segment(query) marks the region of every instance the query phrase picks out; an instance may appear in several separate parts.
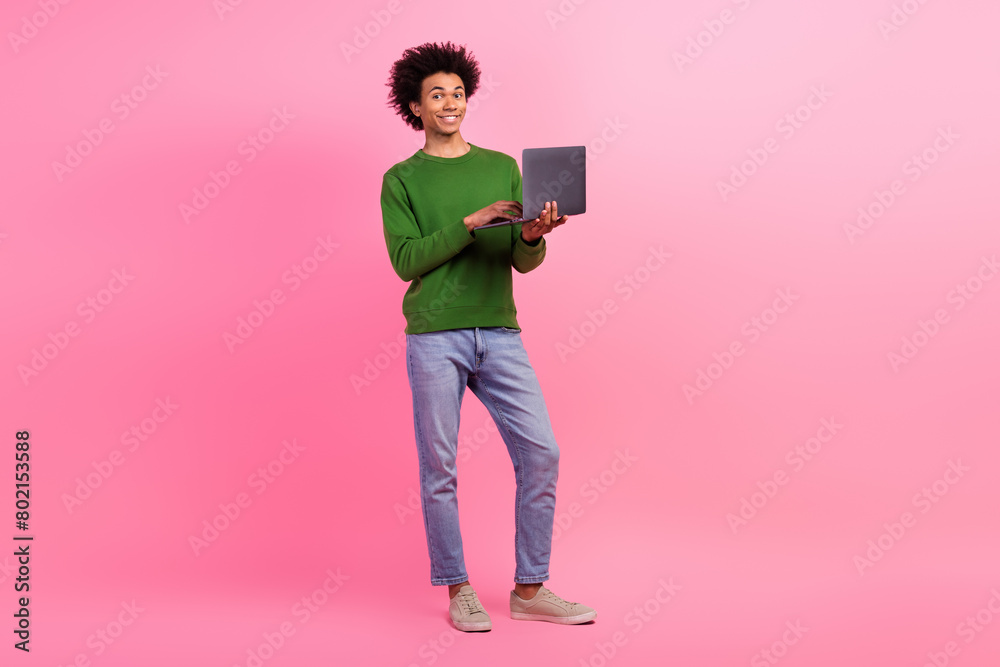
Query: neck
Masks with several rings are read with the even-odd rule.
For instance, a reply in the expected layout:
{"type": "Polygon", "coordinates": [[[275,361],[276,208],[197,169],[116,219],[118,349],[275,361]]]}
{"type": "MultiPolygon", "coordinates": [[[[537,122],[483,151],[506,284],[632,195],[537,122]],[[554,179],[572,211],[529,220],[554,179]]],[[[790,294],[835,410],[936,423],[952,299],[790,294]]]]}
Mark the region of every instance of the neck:
{"type": "Polygon", "coordinates": [[[427,154],[440,157],[460,157],[469,151],[471,147],[462,137],[458,131],[456,133],[448,135],[434,135],[426,133],[425,140],[425,144],[422,150],[427,154]]]}

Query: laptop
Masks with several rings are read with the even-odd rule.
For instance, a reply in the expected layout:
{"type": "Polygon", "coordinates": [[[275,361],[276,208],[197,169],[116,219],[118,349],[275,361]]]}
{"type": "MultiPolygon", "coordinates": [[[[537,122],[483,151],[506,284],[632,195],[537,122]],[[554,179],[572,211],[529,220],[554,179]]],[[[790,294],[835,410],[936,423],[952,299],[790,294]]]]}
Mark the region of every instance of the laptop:
{"type": "Polygon", "coordinates": [[[556,201],[559,216],[584,214],[586,210],[586,146],[560,147],[528,148],[522,150],[522,177],[523,217],[512,219],[498,218],[494,221],[476,228],[476,230],[525,222],[539,218],[547,201],[556,201]]]}

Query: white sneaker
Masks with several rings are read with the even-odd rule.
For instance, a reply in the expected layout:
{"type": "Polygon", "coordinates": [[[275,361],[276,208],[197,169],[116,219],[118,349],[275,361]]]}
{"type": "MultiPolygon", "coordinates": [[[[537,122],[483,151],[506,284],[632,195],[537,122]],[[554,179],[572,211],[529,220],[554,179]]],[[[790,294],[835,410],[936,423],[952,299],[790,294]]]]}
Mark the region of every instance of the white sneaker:
{"type": "Polygon", "coordinates": [[[546,621],[561,624],[578,624],[587,622],[596,618],[596,611],[580,603],[566,601],[542,586],[531,600],[523,600],[512,591],[510,597],[510,617],[515,620],[533,620],[546,621]]]}
{"type": "Polygon", "coordinates": [[[471,585],[465,585],[460,588],[458,593],[450,600],[449,613],[452,621],[456,629],[465,632],[491,631],[491,620],[478,599],[477,595],[471,585]]]}

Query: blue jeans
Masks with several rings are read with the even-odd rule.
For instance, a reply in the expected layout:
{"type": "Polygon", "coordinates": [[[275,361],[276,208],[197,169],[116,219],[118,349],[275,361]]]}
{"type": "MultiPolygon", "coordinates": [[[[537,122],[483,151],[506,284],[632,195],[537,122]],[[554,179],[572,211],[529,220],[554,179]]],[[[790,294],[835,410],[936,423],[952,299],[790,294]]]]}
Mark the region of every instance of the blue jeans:
{"type": "Polygon", "coordinates": [[[558,471],[559,452],[538,381],[524,349],[519,330],[500,327],[458,329],[407,335],[407,370],[413,397],[414,428],[418,453],[422,506],[433,585],[453,585],[467,580],[457,504],[457,457],[460,408],[466,385],[483,402],[496,424],[512,461],[516,479],[514,548],[516,565],[515,583],[541,583],[548,579],[558,471]]]}

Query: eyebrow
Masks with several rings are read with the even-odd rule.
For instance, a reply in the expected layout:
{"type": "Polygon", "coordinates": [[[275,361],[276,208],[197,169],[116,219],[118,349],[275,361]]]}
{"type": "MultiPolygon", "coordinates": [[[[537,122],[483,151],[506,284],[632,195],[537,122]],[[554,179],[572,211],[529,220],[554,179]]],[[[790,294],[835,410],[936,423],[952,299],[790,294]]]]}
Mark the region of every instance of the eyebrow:
{"type": "MultiPolygon", "coordinates": [[[[438,86],[433,86],[430,92],[432,92],[435,90],[440,90],[445,91],[445,88],[438,86]]],[[[464,90],[464,86],[457,86],[456,85],[455,90],[459,90],[460,89],[464,90]]]]}

